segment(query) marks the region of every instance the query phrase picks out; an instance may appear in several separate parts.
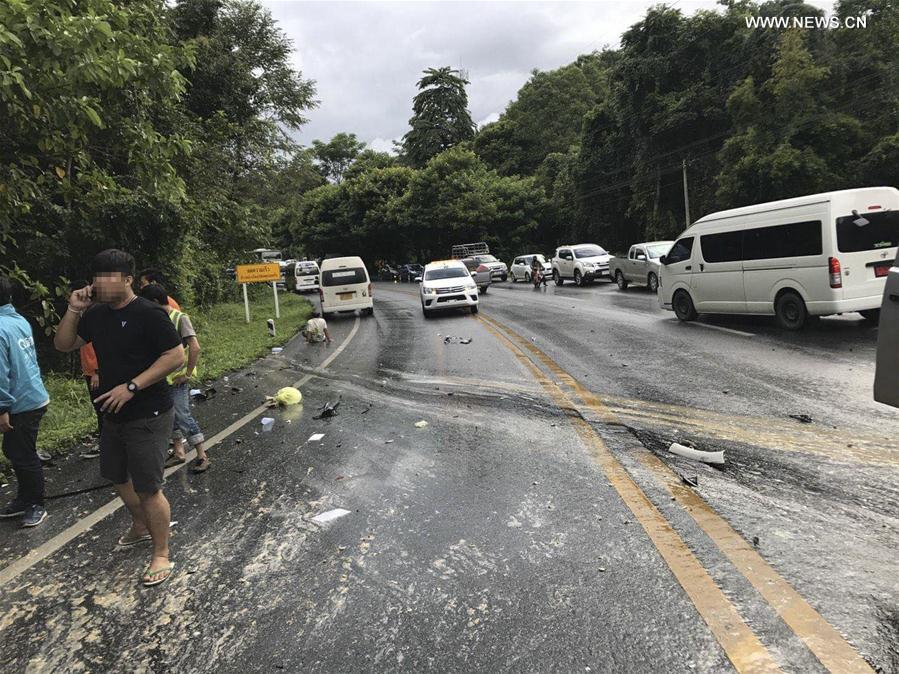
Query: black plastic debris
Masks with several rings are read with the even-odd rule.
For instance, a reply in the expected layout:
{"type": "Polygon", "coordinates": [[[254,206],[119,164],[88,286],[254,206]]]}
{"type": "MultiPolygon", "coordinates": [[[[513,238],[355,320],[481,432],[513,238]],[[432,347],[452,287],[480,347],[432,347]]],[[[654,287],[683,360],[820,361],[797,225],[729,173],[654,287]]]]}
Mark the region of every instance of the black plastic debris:
{"type": "Polygon", "coordinates": [[[217,391],[214,387],[210,386],[203,390],[196,389],[191,391],[191,398],[200,401],[205,401],[215,397],[217,391]]]}
{"type": "Polygon", "coordinates": [[[340,400],[333,402],[327,402],[321,409],[318,415],[314,415],[313,419],[316,420],[334,417],[338,414],[337,409],[339,406],[341,401],[340,400]]]}
{"type": "Polygon", "coordinates": [[[444,339],[444,344],[458,343],[461,344],[469,344],[473,341],[471,337],[463,338],[455,336],[446,336],[444,339]]]}
{"type": "Polygon", "coordinates": [[[242,392],[243,388],[235,386],[231,386],[230,389],[231,393],[238,393],[242,392]]]}
{"type": "Polygon", "coordinates": [[[698,476],[691,476],[681,475],[681,478],[684,483],[694,488],[698,488],[698,476]]]}
{"type": "Polygon", "coordinates": [[[790,417],[802,423],[812,423],[813,419],[809,415],[805,414],[791,414],[790,417]]]}

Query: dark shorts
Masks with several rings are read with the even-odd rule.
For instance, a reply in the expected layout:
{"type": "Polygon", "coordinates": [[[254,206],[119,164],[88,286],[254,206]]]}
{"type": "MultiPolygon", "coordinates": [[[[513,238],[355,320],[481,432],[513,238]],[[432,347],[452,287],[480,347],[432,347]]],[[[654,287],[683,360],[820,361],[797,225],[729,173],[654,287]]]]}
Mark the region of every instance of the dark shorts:
{"type": "Polygon", "coordinates": [[[169,440],[173,428],[174,411],[171,409],[154,417],[122,422],[113,422],[106,419],[100,437],[100,475],[118,485],[131,481],[136,492],[151,494],[161,489],[164,479],[164,464],[167,458],[169,440]]]}

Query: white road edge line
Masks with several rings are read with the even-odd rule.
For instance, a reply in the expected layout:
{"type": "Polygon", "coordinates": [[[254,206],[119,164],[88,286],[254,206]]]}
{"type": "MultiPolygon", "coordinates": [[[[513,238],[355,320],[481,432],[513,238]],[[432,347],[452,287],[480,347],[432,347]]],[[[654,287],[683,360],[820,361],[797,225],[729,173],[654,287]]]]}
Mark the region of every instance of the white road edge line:
{"type": "Polygon", "coordinates": [[[729,328],[697,322],[690,322],[686,324],[720,331],[746,337],[756,337],[755,333],[751,333],[729,328]]]}
{"type": "MultiPolygon", "coordinates": [[[[96,524],[123,507],[124,503],[117,497],[86,516],[41,545],[0,570],[0,587],[2,587],[39,562],[47,558],[96,524]]],[[[207,444],[207,449],[218,444],[248,423],[266,409],[266,404],[256,408],[212,437],[207,444]]],[[[334,361],[352,340],[358,331],[360,319],[357,315],[352,329],[340,346],[322,362],[318,369],[325,369],[334,361]]],[[[166,477],[186,466],[196,455],[196,451],[190,450],[185,463],[168,469],[165,473],[166,477]]],[[[299,388],[316,375],[308,373],[292,385],[299,388]]]]}

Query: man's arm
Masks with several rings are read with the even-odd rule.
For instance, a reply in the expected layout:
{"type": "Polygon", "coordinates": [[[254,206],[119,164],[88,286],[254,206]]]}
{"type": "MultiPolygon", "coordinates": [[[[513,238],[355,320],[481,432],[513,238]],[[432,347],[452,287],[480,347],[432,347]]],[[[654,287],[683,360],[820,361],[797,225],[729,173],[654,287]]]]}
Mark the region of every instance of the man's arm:
{"type": "Polygon", "coordinates": [[[16,401],[11,392],[10,369],[10,360],[6,341],[0,340],[0,433],[8,432],[12,427],[9,423],[9,413],[12,406],[16,401]]]}
{"type": "MultiPolygon", "coordinates": [[[[137,386],[139,391],[159,381],[182,366],[184,362],[184,348],[180,345],[163,352],[149,368],[132,379],[137,386]]],[[[133,398],[134,394],[127,390],[127,382],[117,386],[95,399],[95,402],[102,402],[101,411],[109,411],[116,413],[129,401],[133,398]]]]}
{"type": "Polygon", "coordinates": [[[198,361],[201,349],[199,342],[196,336],[188,337],[188,358],[186,376],[189,377],[193,375],[198,361]]]}
{"type": "Polygon", "coordinates": [[[329,345],[332,341],[332,339],[328,328],[326,326],[324,329],[324,333],[326,338],[326,341],[329,345]]]}
{"type": "Polygon", "coordinates": [[[54,340],[54,345],[57,350],[64,352],[70,352],[80,348],[87,342],[77,335],[77,330],[82,312],[91,305],[91,285],[82,289],[72,292],[69,298],[67,309],[58,326],[54,340]]]}

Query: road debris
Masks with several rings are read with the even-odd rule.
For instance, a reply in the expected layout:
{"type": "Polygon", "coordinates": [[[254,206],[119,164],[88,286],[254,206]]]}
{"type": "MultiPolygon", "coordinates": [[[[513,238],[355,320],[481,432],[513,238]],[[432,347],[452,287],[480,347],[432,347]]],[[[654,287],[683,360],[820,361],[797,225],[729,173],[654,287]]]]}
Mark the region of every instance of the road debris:
{"type": "Polygon", "coordinates": [[[687,476],[680,473],[681,480],[686,484],[694,488],[698,488],[698,476],[687,476]]]}
{"type": "Polygon", "coordinates": [[[205,401],[214,397],[217,392],[215,388],[210,386],[204,390],[198,389],[194,389],[190,390],[190,397],[195,398],[200,401],[205,401]]]}
{"type": "Polygon", "coordinates": [[[279,354],[283,352],[283,348],[281,347],[273,347],[271,350],[272,354],[279,354]]]}
{"type": "Polygon", "coordinates": [[[230,390],[232,394],[242,392],[243,388],[235,386],[230,386],[230,390]]]}
{"type": "Polygon", "coordinates": [[[45,463],[52,461],[52,456],[47,452],[43,450],[37,450],[37,455],[40,461],[45,463]]]}
{"type": "Polygon", "coordinates": [[[302,399],[302,395],[300,391],[293,387],[283,387],[273,396],[266,397],[266,403],[269,407],[278,406],[285,406],[294,405],[300,403],[302,399]]]}
{"type": "Polygon", "coordinates": [[[798,421],[808,424],[813,422],[813,418],[806,414],[791,414],[790,417],[798,421]]]}
{"type": "Polygon", "coordinates": [[[429,425],[427,421],[423,420],[417,422],[413,425],[417,428],[424,428],[428,426],[429,425]]]}
{"type": "Polygon", "coordinates": [[[341,508],[337,508],[332,510],[322,513],[312,518],[311,521],[317,524],[324,524],[340,518],[351,513],[350,511],[341,508]]]}
{"type": "Polygon", "coordinates": [[[273,428],[274,423],[275,419],[268,417],[262,417],[261,422],[263,432],[270,432],[273,428]]]}
{"type": "Polygon", "coordinates": [[[466,345],[472,343],[472,337],[463,338],[455,336],[448,336],[450,335],[444,337],[444,344],[457,343],[466,345]]]}
{"type": "Polygon", "coordinates": [[[698,450],[692,447],[681,444],[675,442],[670,445],[669,451],[674,454],[689,459],[699,461],[710,464],[725,464],[724,451],[710,452],[698,450]]]}
{"type": "Polygon", "coordinates": [[[311,435],[307,441],[308,442],[318,442],[322,440],[325,434],[321,433],[317,433],[312,435],[311,435]]]}
{"type": "Polygon", "coordinates": [[[330,418],[338,414],[337,409],[341,402],[339,398],[336,402],[326,402],[320,409],[320,413],[312,417],[315,420],[326,418],[330,418]]]}

